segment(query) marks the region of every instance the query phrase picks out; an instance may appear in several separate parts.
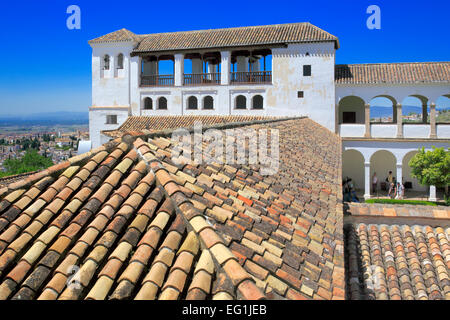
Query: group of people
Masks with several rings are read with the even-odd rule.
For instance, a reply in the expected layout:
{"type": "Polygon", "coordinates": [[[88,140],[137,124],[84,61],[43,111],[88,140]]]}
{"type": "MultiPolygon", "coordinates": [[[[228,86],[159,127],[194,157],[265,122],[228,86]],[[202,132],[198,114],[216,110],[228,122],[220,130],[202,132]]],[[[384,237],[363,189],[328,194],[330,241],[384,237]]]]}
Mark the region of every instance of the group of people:
{"type": "MultiPolygon", "coordinates": [[[[396,178],[392,175],[392,171],[389,171],[387,177],[385,181],[388,187],[388,192],[387,196],[391,198],[399,199],[403,199],[404,195],[404,186],[402,182],[396,181],[396,178]]],[[[357,197],[355,188],[352,179],[347,176],[343,181],[343,200],[346,202],[360,202],[359,198],[357,197]]],[[[378,178],[375,171],[372,177],[372,194],[378,194],[378,178]]]]}
{"type": "MultiPolygon", "coordinates": [[[[399,199],[403,199],[404,195],[404,186],[401,181],[397,181],[395,177],[393,177],[392,172],[393,171],[389,171],[387,178],[385,180],[388,185],[388,192],[387,196],[391,198],[399,199]]],[[[378,185],[378,179],[375,171],[372,177],[372,193],[375,194],[377,193],[378,185]]]]}
{"type": "Polygon", "coordinates": [[[353,182],[351,178],[346,177],[343,181],[343,200],[346,202],[360,202],[356,194],[356,190],[355,190],[353,182]]]}

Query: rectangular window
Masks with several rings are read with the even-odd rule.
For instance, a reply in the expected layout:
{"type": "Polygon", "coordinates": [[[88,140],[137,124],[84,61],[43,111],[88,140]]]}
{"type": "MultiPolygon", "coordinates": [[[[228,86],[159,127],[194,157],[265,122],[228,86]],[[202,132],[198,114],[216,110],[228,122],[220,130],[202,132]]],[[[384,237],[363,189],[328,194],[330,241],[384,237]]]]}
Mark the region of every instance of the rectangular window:
{"type": "Polygon", "coordinates": [[[117,124],[117,115],[107,115],[106,118],[106,124],[117,124]]]}
{"type": "Polygon", "coordinates": [[[352,124],[356,123],[356,112],[343,112],[343,123],[352,124]]]}
{"type": "Polygon", "coordinates": [[[311,65],[304,65],[303,68],[303,76],[311,76],[311,65]]]}
{"type": "Polygon", "coordinates": [[[304,91],[298,91],[298,98],[304,98],[304,91]]]}

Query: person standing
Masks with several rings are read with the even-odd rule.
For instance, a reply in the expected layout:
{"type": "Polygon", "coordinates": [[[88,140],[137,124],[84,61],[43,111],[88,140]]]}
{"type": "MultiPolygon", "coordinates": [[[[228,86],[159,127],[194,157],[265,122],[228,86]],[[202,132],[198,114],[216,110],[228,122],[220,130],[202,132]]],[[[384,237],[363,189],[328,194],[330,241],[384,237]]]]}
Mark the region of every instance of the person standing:
{"type": "Polygon", "coordinates": [[[395,194],[395,199],[403,199],[404,192],[404,188],[402,183],[398,182],[396,183],[395,194]]]}
{"type": "Polygon", "coordinates": [[[372,190],[373,194],[376,194],[377,192],[377,185],[378,179],[376,175],[376,172],[374,172],[374,174],[372,178],[372,190]]]}
{"type": "Polygon", "coordinates": [[[392,171],[389,171],[387,179],[386,179],[389,185],[389,189],[388,194],[389,198],[391,196],[391,192],[392,192],[395,186],[394,183],[394,177],[392,175],[392,171]]]}

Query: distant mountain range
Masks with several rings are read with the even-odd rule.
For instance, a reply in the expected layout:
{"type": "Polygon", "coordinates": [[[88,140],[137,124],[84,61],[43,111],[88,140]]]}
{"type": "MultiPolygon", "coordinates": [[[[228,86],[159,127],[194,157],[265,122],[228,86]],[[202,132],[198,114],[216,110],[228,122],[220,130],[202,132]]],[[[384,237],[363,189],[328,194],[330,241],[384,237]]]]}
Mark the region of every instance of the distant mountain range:
{"type": "Polygon", "coordinates": [[[25,115],[0,115],[0,126],[6,126],[29,125],[41,125],[45,126],[52,125],[67,125],[84,124],[88,124],[89,120],[88,112],[65,112],[52,112],[40,113],[25,115]]]}
{"type": "MultiPolygon", "coordinates": [[[[62,112],[54,112],[38,113],[26,115],[0,115],[0,126],[13,126],[34,125],[36,126],[40,125],[44,126],[53,125],[68,125],[89,124],[89,116],[88,112],[72,112],[64,111],[62,112]]],[[[371,118],[379,118],[392,116],[392,108],[380,106],[371,106],[371,118]]],[[[415,106],[403,106],[403,114],[407,115],[411,112],[422,114],[422,108],[415,106]]]]}
{"type": "MultiPolygon", "coordinates": [[[[371,118],[381,118],[391,116],[393,112],[392,107],[375,106],[371,106],[370,108],[371,118]]],[[[402,111],[403,115],[408,115],[412,112],[418,114],[422,114],[422,107],[414,106],[402,106],[402,111]]],[[[442,110],[446,108],[444,108],[435,108],[438,110],[442,110]]]]}

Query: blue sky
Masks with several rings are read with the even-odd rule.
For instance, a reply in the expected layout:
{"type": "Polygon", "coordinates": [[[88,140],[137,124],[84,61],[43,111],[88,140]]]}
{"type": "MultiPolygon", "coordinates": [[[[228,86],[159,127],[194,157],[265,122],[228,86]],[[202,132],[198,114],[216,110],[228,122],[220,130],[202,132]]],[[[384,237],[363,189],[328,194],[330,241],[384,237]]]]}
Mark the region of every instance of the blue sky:
{"type": "Polygon", "coordinates": [[[0,34],[2,41],[0,83],[0,115],[58,111],[87,111],[91,101],[91,51],[88,40],[124,27],[136,33],[147,33],[270,24],[308,21],[339,37],[341,48],[337,52],[337,63],[436,61],[449,61],[450,49],[448,17],[450,10],[450,0],[418,1],[393,0],[385,1],[376,0],[308,1],[261,1],[126,1],[42,0],[38,1],[21,1],[4,3],[0,12],[0,34]],[[381,7],[381,30],[369,30],[366,26],[366,8],[373,3],[381,7]],[[81,30],[70,30],[66,29],[67,7],[76,3],[81,9],[81,30]]]}

